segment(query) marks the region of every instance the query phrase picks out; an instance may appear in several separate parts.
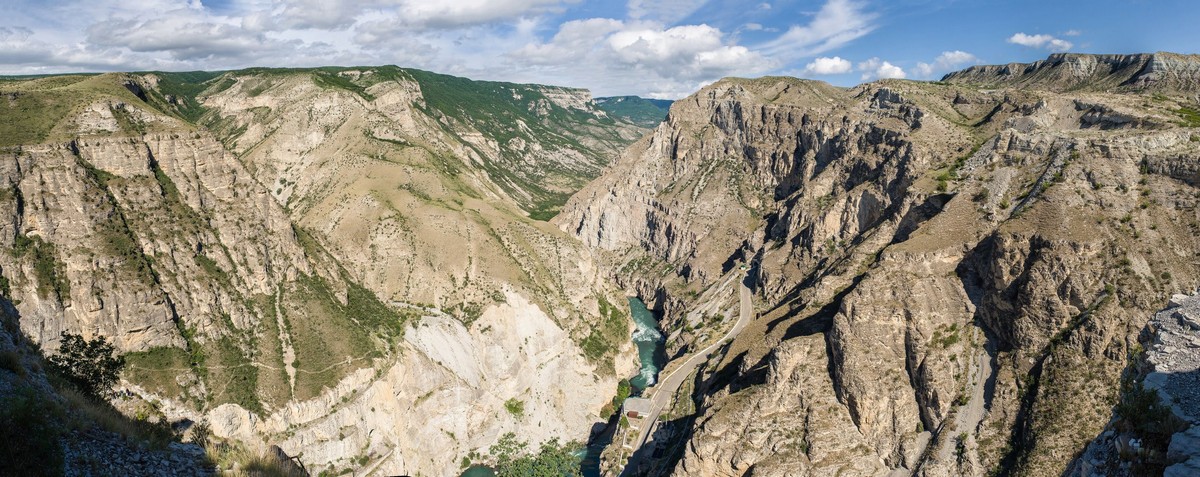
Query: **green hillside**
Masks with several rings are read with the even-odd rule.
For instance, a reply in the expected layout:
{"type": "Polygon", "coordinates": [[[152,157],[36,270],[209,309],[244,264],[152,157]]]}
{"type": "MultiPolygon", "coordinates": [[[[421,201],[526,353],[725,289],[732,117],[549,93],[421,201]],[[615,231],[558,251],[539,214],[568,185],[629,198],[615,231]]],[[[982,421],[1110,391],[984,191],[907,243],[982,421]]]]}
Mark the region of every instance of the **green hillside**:
{"type": "Polygon", "coordinates": [[[650,99],[633,96],[619,96],[615,97],[608,97],[596,98],[595,102],[599,108],[611,116],[626,120],[642,127],[652,128],[665,120],[673,101],[669,100],[650,99]]]}

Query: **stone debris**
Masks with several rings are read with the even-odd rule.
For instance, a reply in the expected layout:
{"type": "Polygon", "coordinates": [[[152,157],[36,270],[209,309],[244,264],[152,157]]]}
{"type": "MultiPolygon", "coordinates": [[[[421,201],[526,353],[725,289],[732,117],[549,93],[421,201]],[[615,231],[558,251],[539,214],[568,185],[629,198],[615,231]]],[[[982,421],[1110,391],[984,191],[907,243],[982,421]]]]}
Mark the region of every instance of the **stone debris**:
{"type": "Polygon", "coordinates": [[[158,476],[203,477],[216,475],[215,468],[205,460],[205,451],[196,444],[172,442],[164,449],[154,449],[144,444],[132,441],[118,434],[94,428],[70,433],[64,438],[64,475],[84,477],[121,476],[158,476]]]}

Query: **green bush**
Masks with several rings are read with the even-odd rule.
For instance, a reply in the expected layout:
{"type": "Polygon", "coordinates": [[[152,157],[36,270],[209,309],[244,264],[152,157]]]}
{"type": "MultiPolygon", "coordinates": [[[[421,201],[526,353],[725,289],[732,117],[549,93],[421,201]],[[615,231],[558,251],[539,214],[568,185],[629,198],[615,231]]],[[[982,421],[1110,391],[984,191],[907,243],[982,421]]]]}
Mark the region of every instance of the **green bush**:
{"type": "Polygon", "coordinates": [[[515,398],[511,398],[505,402],[505,407],[507,411],[515,417],[519,419],[523,417],[524,413],[525,403],[522,401],[515,398]]]}
{"type": "Polygon", "coordinates": [[[84,341],[83,336],[62,332],[59,355],[51,357],[49,361],[51,368],[82,392],[94,398],[102,399],[110,393],[125,365],[124,356],[114,356],[115,349],[103,336],[84,341]]]}

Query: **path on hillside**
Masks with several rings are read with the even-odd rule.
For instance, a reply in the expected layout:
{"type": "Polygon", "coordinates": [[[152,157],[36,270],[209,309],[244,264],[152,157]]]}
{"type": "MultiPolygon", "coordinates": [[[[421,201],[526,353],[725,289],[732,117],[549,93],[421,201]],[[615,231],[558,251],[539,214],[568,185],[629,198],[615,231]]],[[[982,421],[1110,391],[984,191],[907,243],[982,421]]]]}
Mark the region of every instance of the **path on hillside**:
{"type": "Polygon", "coordinates": [[[693,354],[690,358],[664,378],[653,388],[653,396],[650,397],[652,404],[651,412],[644,417],[637,437],[632,446],[635,455],[650,437],[664,408],[668,405],[685,379],[701,364],[706,362],[710,353],[735,336],[751,321],[753,314],[750,289],[744,283],[739,283],[739,293],[740,311],[738,320],[730,330],[720,339],[701,350],[693,354]]]}

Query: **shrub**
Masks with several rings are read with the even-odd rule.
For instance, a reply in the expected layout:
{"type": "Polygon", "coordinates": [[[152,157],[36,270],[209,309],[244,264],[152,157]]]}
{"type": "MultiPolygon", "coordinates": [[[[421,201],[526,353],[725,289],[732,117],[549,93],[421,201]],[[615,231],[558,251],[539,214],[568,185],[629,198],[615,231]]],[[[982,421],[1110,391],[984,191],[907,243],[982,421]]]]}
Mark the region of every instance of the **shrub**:
{"type": "Polygon", "coordinates": [[[193,425],[191,432],[191,442],[203,447],[207,447],[209,442],[210,434],[211,434],[209,424],[205,421],[199,421],[193,425]]]}
{"type": "Polygon", "coordinates": [[[507,411],[515,417],[519,419],[524,416],[524,411],[525,403],[522,401],[515,398],[511,398],[505,402],[505,407],[507,411]]]}
{"type": "Polygon", "coordinates": [[[51,357],[49,361],[51,368],[82,392],[94,398],[101,399],[109,395],[125,365],[124,356],[114,356],[115,349],[103,336],[84,341],[83,336],[62,332],[59,355],[51,357]]]}

